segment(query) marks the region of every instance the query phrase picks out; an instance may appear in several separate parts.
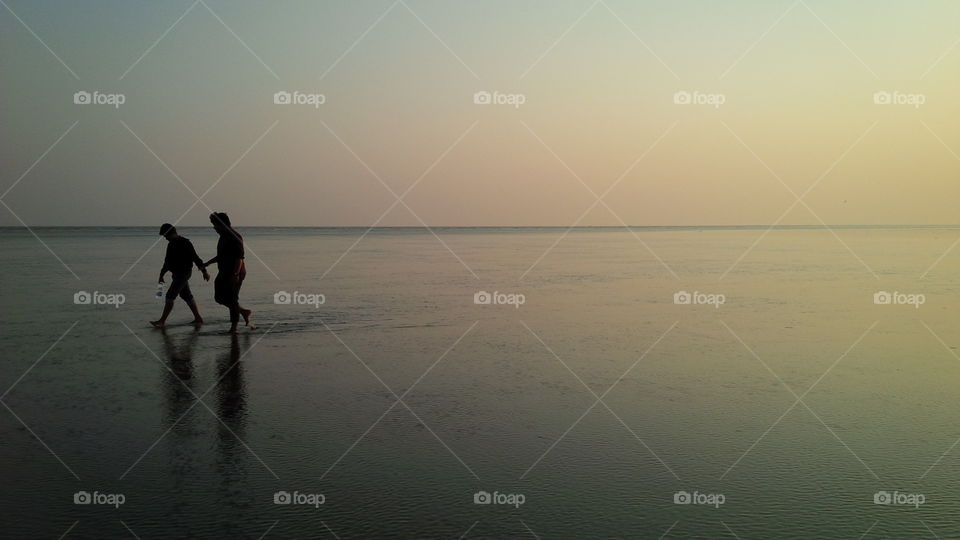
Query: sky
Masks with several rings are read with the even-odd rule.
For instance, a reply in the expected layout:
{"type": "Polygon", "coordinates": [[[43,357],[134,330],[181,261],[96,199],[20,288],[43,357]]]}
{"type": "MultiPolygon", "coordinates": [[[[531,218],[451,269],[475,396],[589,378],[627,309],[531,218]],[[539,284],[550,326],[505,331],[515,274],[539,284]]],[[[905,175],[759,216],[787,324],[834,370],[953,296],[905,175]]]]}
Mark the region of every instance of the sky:
{"type": "Polygon", "coordinates": [[[730,0],[483,0],[373,0],[253,2],[236,0],[132,1],[5,0],[0,9],[0,203],[0,226],[206,224],[209,210],[227,211],[239,226],[554,226],[806,224],[957,224],[960,215],[960,4],[954,0],[730,0]],[[287,92],[304,103],[275,103],[276,92],[287,92]],[[106,103],[74,103],[81,91],[106,103]]]}

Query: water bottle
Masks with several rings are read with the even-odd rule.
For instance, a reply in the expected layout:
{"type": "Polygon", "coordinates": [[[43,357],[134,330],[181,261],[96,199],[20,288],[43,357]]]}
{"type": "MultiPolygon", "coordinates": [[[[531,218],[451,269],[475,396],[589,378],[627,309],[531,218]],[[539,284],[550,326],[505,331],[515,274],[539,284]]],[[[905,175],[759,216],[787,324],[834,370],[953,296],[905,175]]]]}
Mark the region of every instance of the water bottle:
{"type": "Polygon", "coordinates": [[[157,299],[158,300],[162,300],[164,295],[163,288],[164,288],[164,284],[162,283],[158,283],[157,289],[155,295],[157,299]]]}

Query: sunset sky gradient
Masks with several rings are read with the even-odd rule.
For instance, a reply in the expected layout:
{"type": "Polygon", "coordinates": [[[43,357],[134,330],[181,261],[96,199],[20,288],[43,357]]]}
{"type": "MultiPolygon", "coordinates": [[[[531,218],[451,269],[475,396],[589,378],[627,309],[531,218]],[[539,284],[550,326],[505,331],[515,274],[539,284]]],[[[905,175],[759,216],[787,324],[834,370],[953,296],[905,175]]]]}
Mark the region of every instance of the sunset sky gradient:
{"type": "Polygon", "coordinates": [[[195,199],[216,183],[203,200],[210,208],[227,211],[245,225],[338,226],[430,226],[615,225],[862,224],[954,224],[960,222],[960,3],[952,0],[886,1],[534,1],[367,0],[352,2],[238,2],[222,0],[154,2],[6,0],[9,9],[0,6],[0,113],[3,117],[0,225],[49,225],[151,225],[181,217],[183,225],[205,225],[208,208],[195,199]],[[127,102],[119,108],[74,105],[72,95],[79,90],[124,93],[127,102]],[[279,90],[323,93],[327,102],[319,107],[274,105],[272,97],[279,90]],[[472,94],[481,90],[524,94],[524,106],[475,105],[472,94]],[[721,107],[674,104],[675,91],[724,94],[721,107]],[[874,104],[876,91],[923,94],[922,107],[874,104]],[[76,122],[76,126],[40,160],[45,151],[76,122]],[[416,181],[404,201],[383,214],[416,181]]]}

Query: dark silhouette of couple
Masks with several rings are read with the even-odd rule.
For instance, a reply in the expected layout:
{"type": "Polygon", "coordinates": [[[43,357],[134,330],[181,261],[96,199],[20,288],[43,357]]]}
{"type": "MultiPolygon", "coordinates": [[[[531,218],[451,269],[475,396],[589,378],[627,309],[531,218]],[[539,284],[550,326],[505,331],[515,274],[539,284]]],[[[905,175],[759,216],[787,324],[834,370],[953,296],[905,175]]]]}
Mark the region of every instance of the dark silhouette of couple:
{"type": "Polygon", "coordinates": [[[160,320],[150,322],[156,328],[163,328],[178,296],[184,300],[190,308],[194,316],[193,324],[199,326],[204,322],[189,286],[189,282],[194,264],[200,270],[205,281],[209,281],[210,277],[206,267],[216,262],[218,272],[214,282],[214,298],[216,302],[228,308],[231,322],[230,333],[236,333],[239,317],[243,317],[246,326],[252,329],[256,328],[251,319],[252,311],[241,306],[239,302],[239,292],[246,275],[244,256],[243,238],[231,225],[230,219],[226,213],[214,212],[208,217],[219,237],[216,256],[204,263],[197,253],[190,240],[180,235],[172,224],[165,223],[161,226],[159,234],[165,237],[168,242],[165,258],[160,272],[159,283],[165,283],[164,277],[167,271],[171,271],[172,281],[166,293],[163,311],[160,320]]]}

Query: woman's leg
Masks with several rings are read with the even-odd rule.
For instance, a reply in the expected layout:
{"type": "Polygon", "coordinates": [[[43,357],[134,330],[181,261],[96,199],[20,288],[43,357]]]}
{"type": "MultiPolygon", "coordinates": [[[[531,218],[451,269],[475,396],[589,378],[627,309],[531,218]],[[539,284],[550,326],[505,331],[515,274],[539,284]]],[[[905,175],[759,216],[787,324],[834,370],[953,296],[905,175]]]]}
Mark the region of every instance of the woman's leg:
{"type": "Polygon", "coordinates": [[[246,326],[250,327],[252,329],[256,327],[251,321],[252,310],[245,308],[239,304],[239,293],[246,275],[245,262],[241,262],[240,270],[236,286],[237,300],[237,305],[240,314],[243,318],[246,326]]]}
{"type": "Polygon", "coordinates": [[[236,332],[237,326],[239,321],[240,311],[239,303],[235,302],[228,306],[230,314],[231,327],[230,330],[231,333],[236,332]]]}

